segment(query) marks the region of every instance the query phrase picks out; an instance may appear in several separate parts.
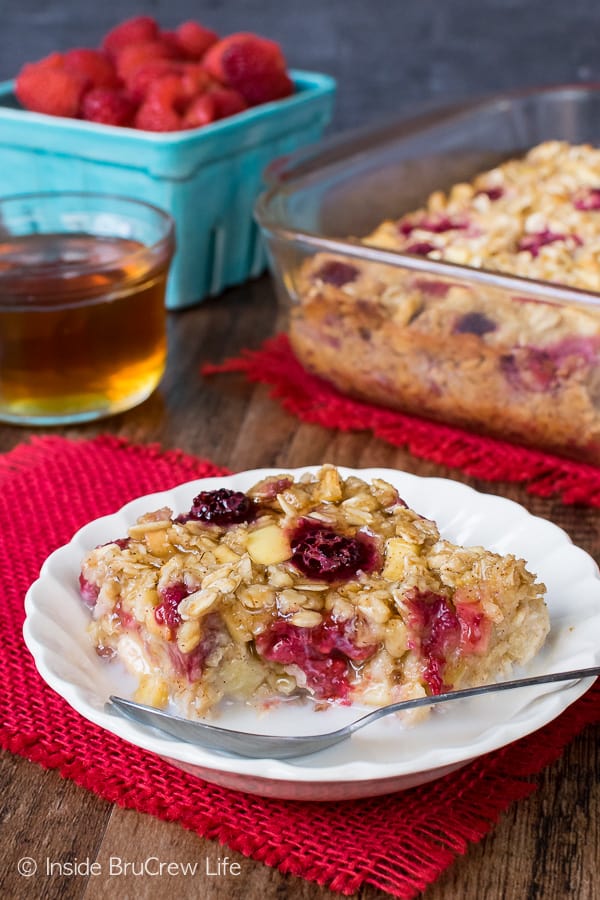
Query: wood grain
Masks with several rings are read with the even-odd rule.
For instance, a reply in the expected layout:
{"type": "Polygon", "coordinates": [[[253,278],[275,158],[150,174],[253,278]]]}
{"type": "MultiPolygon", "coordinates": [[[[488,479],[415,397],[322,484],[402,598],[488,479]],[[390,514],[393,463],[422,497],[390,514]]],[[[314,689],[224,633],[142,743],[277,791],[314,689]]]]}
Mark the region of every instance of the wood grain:
{"type": "MultiPolygon", "coordinates": [[[[392,466],[423,475],[450,476],[482,490],[510,497],[566,529],[576,543],[600,559],[599,512],[564,506],[556,500],[531,497],[519,486],[478,482],[450,469],[423,462],[364,433],[344,434],[297,422],[270,399],[266,387],[246,384],[237,374],[203,380],[199,373],[200,363],[233,355],[245,347],[254,347],[277,326],[278,312],[269,281],[262,278],[195,309],[169,316],[169,368],[158,392],[137,409],[93,425],[58,430],[70,438],[111,432],[139,442],[155,442],[209,458],[231,470],[273,465],[292,467],[325,461],[352,466],[392,466]]],[[[263,900],[276,897],[292,900],[329,900],[335,894],[301,879],[286,876],[170,823],[114,807],[57,775],[7,753],[0,757],[1,824],[0,835],[0,897],[93,900],[113,896],[162,900],[171,891],[181,900],[263,900]],[[139,864],[148,859],[198,866],[196,875],[110,874],[110,858],[139,864]],[[43,873],[46,858],[57,861],[77,860],[101,863],[102,875],[48,876],[43,873]],[[41,866],[38,874],[26,880],[17,873],[17,861],[29,855],[41,866]],[[240,866],[240,874],[213,874],[225,857],[240,866]]],[[[589,728],[569,746],[563,757],[537,777],[538,791],[526,800],[513,805],[483,842],[469,849],[423,896],[423,900],[566,900],[599,900],[598,867],[600,860],[600,728],[589,728]]],[[[26,429],[0,427],[0,450],[7,451],[33,433],[26,429]]],[[[358,894],[360,900],[377,900],[385,894],[367,887],[358,894]]]]}

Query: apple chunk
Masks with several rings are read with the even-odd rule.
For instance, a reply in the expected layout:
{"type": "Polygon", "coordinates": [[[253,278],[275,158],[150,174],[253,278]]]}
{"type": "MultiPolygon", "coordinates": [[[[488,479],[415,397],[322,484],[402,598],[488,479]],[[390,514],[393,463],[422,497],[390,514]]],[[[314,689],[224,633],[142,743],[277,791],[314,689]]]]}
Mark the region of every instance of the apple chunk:
{"type": "Polygon", "coordinates": [[[389,581],[393,581],[402,580],[406,574],[407,568],[410,564],[410,558],[418,553],[418,547],[400,538],[395,537],[388,539],[386,544],[385,555],[385,564],[382,573],[383,578],[389,581]]]}
{"type": "Polygon", "coordinates": [[[264,565],[274,565],[290,558],[292,553],[289,541],[286,535],[278,526],[273,524],[264,527],[252,532],[248,535],[247,550],[252,560],[257,563],[264,565]]]}

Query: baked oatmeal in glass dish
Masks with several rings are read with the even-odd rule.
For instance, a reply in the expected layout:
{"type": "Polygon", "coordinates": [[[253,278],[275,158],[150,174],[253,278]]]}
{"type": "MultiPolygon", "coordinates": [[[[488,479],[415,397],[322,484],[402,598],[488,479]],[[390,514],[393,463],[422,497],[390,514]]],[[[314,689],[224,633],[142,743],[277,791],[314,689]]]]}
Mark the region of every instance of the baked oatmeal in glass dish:
{"type": "Polygon", "coordinates": [[[208,715],[224,699],[248,701],[263,707],[278,699],[308,697],[318,705],[337,703],[376,706],[493,681],[537,654],[550,628],[544,597],[545,588],[518,558],[498,555],[481,547],[461,547],[441,538],[435,523],[407,507],[393,486],[378,478],[368,483],[353,475],[345,478],[330,464],[315,473],[266,477],[245,493],[223,489],[200,492],[184,514],[165,508],[144,514],[124,536],[90,551],[82,562],[80,581],[82,600],[91,608],[90,636],[100,656],[119,659],[139,681],[135,701],[160,708],[172,703],[179,712],[191,718],[208,715]]]}
{"type": "Polygon", "coordinates": [[[458,267],[443,278],[405,268],[335,254],[317,253],[302,264],[291,281],[296,302],[291,309],[289,336],[296,355],[308,370],[328,380],[343,392],[362,399],[600,464],[600,295],[597,308],[589,303],[589,292],[600,292],[600,148],[550,140],[466,182],[431,194],[423,207],[394,220],[387,220],[359,242],[364,246],[536,281],[547,299],[538,299],[515,282],[509,294],[506,286],[461,282],[458,267]],[[559,285],[581,291],[582,303],[551,302],[548,286],[559,285]]]}

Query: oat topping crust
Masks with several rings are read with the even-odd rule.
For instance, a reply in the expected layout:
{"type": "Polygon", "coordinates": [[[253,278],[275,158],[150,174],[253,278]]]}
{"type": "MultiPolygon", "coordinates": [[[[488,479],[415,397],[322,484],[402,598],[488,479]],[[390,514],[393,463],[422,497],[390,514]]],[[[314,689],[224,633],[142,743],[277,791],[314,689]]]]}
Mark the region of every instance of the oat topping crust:
{"type": "Polygon", "coordinates": [[[415,244],[430,244],[432,249],[423,254],[432,258],[600,292],[600,150],[590,145],[571,145],[565,142],[549,141],[532,148],[523,158],[509,160],[493,170],[480,174],[472,182],[455,184],[448,193],[437,191],[429,196],[426,206],[395,221],[385,222],[363,241],[367,244],[412,252],[415,244]]]}

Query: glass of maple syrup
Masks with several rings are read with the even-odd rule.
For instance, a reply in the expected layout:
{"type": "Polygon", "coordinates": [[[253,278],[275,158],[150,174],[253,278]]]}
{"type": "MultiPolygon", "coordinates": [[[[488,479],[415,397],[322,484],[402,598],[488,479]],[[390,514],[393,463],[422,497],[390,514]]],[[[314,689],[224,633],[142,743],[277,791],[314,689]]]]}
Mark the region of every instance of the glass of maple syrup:
{"type": "Polygon", "coordinates": [[[31,425],[55,425],[81,422],[124,411],[144,401],[158,385],[165,368],[167,350],[165,296],[167,276],[174,249],[174,223],[167,213],[141,201],[100,194],[71,192],[21,195],[0,200],[0,421],[31,425]]]}

